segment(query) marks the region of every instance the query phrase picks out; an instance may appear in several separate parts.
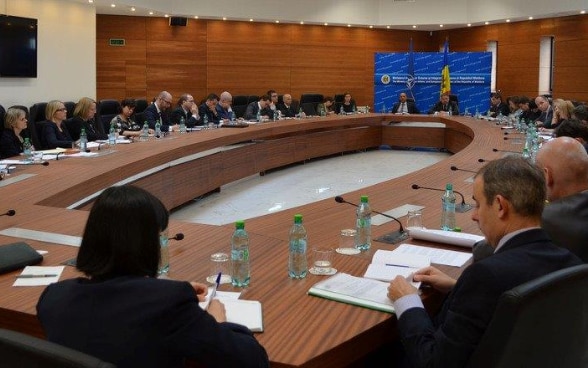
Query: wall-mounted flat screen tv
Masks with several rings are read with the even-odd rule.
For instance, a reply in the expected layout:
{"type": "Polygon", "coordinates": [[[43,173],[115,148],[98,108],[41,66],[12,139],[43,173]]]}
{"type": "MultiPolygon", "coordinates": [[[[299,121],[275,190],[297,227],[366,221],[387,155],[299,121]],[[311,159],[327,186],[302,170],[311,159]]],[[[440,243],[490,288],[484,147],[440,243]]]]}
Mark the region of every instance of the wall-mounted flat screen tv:
{"type": "Polygon", "coordinates": [[[0,77],[14,77],[37,78],[37,19],[19,17],[4,15],[0,14],[0,77]]]}

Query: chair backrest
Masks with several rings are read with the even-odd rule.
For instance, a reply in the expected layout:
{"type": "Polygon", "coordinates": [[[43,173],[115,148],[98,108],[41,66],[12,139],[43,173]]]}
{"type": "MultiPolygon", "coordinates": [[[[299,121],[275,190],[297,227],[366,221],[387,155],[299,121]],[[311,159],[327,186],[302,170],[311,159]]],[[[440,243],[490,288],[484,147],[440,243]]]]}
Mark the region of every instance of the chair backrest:
{"type": "Polygon", "coordinates": [[[0,355],[2,358],[2,366],[10,367],[29,368],[36,368],[40,367],[47,368],[115,368],[115,365],[102,361],[97,358],[63,346],[41,339],[20,333],[4,329],[0,329],[0,355]]]}
{"type": "Polygon", "coordinates": [[[71,118],[73,117],[76,104],[75,102],[71,101],[67,101],[63,102],[65,108],[67,109],[66,118],[71,118]]]}
{"type": "Polygon", "coordinates": [[[110,123],[113,118],[118,114],[121,108],[119,100],[110,99],[100,100],[97,109],[96,124],[103,133],[109,132],[110,128],[110,123]]]}
{"type": "Polygon", "coordinates": [[[256,102],[259,101],[260,96],[254,95],[248,95],[247,98],[247,105],[252,102],[256,102]]]}
{"type": "Polygon", "coordinates": [[[588,265],[584,264],[554,272],[514,288],[504,293],[500,298],[492,319],[479,344],[469,361],[469,367],[556,367],[560,368],[571,367],[588,367],[588,265]]]}
{"type": "Polygon", "coordinates": [[[38,102],[40,103],[36,103],[30,107],[29,112],[29,121],[32,122],[42,121],[46,120],[45,115],[45,111],[47,104],[46,102],[38,102]]]}
{"type": "Polygon", "coordinates": [[[23,110],[25,112],[25,116],[28,121],[29,119],[29,110],[26,106],[20,105],[14,105],[9,107],[10,108],[15,108],[23,110]]]}
{"type": "Polygon", "coordinates": [[[450,97],[450,101],[452,101],[456,103],[458,105],[459,105],[458,96],[456,95],[450,94],[449,97],[450,97]]]}
{"type": "Polygon", "coordinates": [[[0,107],[0,128],[3,129],[4,129],[4,120],[5,112],[6,112],[3,106],[1,104],[0,107]]]}
{"type": "Polygon", "coordinates": [[[144,111],[147,108],[148,104],[147,100],[143,98],[141,99],[135,99],[135,103],[136,103],[134,111],[134,113],[140,113],[144,111]]]}
{"type": "Polygon", "coordinates": [[[309,102],[308,103],[304,103],[300,104],[301,107],[304,113],[308,116],[316,116],[317,114],[316,110],[315,103],[309,102]]]}

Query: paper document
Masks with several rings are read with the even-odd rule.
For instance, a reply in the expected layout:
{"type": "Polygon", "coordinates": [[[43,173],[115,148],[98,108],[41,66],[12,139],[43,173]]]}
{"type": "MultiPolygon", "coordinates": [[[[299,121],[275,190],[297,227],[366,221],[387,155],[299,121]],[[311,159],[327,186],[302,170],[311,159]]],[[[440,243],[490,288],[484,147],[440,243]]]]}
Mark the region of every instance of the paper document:
{"type": "Polygon", "coordinates": [[[65,267],[66,266],[54,266],[50,267],[44,266],[26,266],[23,270],[21,274],[17,276],[17,278],[13,285],[14,286],[39,286],[48,285],[59,281],[59,278],[65,267]]]}
{"type": "MultiPolygon", "coordinates": [[[[237,292],[225,292],[217,290],[214,298],[219,300],[224,304],[227,320],[227,322],[230,322],[243,325],[250,329],[253,332],[263,332],[263,321],[262,304],[258,301],[246,300],[238,299],[241,293],[237,292]]],[[[209,291],[206,300],[199,303],[200,307],[205,310],[207,309],[210,302],[212,287],[209,287],[209,291]]]]}
{"type": "Polygon", "coordinates": [[[309,289],[308,294],[315,296],[377,310],[392,313],[394,312],[393,304],[387,296],[388,291],[387,289],[389,284],[385,282],[354,276],[343,273],[339,273],[316,284],[309,289]]]}
{"type": "Polygon", "coordinates": [[[460,267],[464,265],[472,256],[472,253],[468,253],[448,250],[405,244],[401,244],[398,248],[393,251],[403,254],[412,255],[421,255],[430,257],[431,263],[460,267]]]}
{"type": "Polygon", "coordinates": [[[424,228],[420,229],[416,228],[412,228],[409,230],[410,236],[414,239],[419,239],[465,247],[472,248],[474,243],[484,239],[484,236],[467,233],[424,228]]]}
{"type": "MultiPolygon", "coordinates": [[[[431,262],[429,256],[416,254],[406,254],[393,251],[381,250],[377,250],[372,258],[372,262],[368,267],[363,277],[389,282],[397,276],[401,276],[407,278],[419,269],[429,266],[431,262]]],[[[419,287],[421,283],[412,282],[413,286],[419,287]]]]}

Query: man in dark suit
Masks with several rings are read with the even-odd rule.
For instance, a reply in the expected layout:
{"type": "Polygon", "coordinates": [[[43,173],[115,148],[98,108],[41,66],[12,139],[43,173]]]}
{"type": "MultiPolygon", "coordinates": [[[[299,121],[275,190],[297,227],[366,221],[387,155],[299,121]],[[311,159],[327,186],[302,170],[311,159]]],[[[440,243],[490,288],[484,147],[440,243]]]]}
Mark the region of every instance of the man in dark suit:
{"type": "Polygon", "coordinates": [[[392,113],[414,114],[418,114],[420,113],[414,102],[415,101],[407,101],[407,96],[404,92],[399,95],[399,101],[394,104],[392,108],[392,113]]]}
{"type": "Polygon", "coordinates": [[[156,122],[161,119],[161,132],[169,132],[171,127],[167,111],[171,107],[172,101],[172,95],[166,91],[162,91],[157,97],[154,102],[147,107],[143,112],[144,120],[148,122],[148,124],[151,129],[155,129],[156,122]]]}
{"type": "Polygon", "coordinates": [[[231,107],[232,103],[232,95],[227,91],[223,91],[220,95],[219,103],[217,104],[216,109],[218,117],[222,120],[229,121],[233,118],[233,111],[231,107]]]}
{"type": "Polygon", "coordinates": [[[544,176],[540,169],[519,156],[509,156],[489,163],[476,174],[473,186],[475,209],[471,218],[477,222],[488,243],[495,249],[494,254],[470,265],[456,281],[432,266],[415,272],[414,280],[429,284],[437,290],[448,295],[440,312],[433,321],[426,312],[415,288],[400,276],[391,281],[387,296],[393,301],[397,317],[400,336],[408,360],[412,367],[463,367],[467,365],[470,356],[480,341],[492,317],[499,298],[502,293],[528,281],[563,268],[581,264],[580,259],[565,249],[553,244],[545,232],[539,227],[546,193],[544,176]]]}
{"type": "Polygon", "coordinates": [[[492,117],[496,117],[501,114],[505,117],[507,117],[510,113],[510,109],[508,105],[502,101],[502,98],[500,93],[491,93],[491,105],[489,110],[491,118],[492,117]]]}
{"type": "Polygon", "coordinates": [[[548,97],[543,95],[536,97],[535,102],[538,108],[541,113],[539,117],[535,120],[535,124],[540,127],[551,128],[551,124],[553,116],[553,109],[550,101],[548,97]]]}
{"type": "Polygon", "coordinates": [[[210,123],[219,124],[220,118],[216,109],[219,99],[218,95],[212,93],[207,96],[206,101],[199,106],[199,114],[201,117],[201,119],[203,122],[206,115],[206,120],[210,123]]]}
{"type": "MultiPolygon", "coordinates": [[[[244,116],[245,120],[257,120],[257,112],[263,112],[269,107],[270,103],[270,98],[267,94],[260,97],[259,101],[252,102],[248,105],[244,116]]],[[[261,115],[262,119],[267,119],[270,117],[267,115],[261,115]]]]}
{"type": "Polygon", "coordinates": [[[560,137],[544,143],[537,155],[537,165],[543,169],[546,180],[548,204],[545,209],[542,216],[542,227],[556,244],[568,249],[580,257],[584,262],[588,262],[588,155],[582,144],[575,139],[568,137],[560,137]]]}
{"type": "Polygon", "coordinates": [[[288,117],[292,118],[296,116],[297,113],[292,106],[292,98],[290,94],[284,94],[282,100],[283,98],[283,102],[278,104],[277,107],[283,117],[288,117]]]}
{"type": "Polygon", "coordinates": [[[429,110],[429,114],[439,113],[455,115],[459,115],[459,110],[455,101],[450,101],[450,97],[448,93],[444,93],[440,95],[440,100],[429,110]]]}
{"type": "Polygon", "coordinates": [[[193,127],[200,124],[199,121],[198,108],[194,101],[193,96],[189,94],[182,94],[177,103],[177,108],[173,110],[171,114],[170,119],[171,124],[175,124],[179,125],[182,118],[183,118],[187,127],[193,127]]]}

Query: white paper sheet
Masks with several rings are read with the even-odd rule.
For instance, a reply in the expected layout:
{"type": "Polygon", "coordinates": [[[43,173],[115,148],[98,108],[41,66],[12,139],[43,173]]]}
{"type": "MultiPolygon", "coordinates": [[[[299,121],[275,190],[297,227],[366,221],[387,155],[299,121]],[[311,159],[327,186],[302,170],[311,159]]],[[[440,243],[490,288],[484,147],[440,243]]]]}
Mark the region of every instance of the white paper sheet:
{"type": "Polygon", "coordinates": [[[59,278],[65,267],[66,266],[53,266],[49,267],[45,266],[26,266],[23,270],[20,276],[34,276],[29,278],[17,278],[12,286],[39,286],[48,285],[59,281],[59,278]]]}
{"type": "Polygon", "coordinates": [[[393,251],[402,254],[410,254],[421,255],[430,257],[432,263],[460,267],[464,265],[472,256],[472,254],[463,252],[454,251],[406,244],[401,244],[398,248],[393,251]]]}

